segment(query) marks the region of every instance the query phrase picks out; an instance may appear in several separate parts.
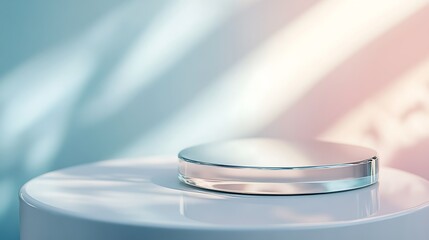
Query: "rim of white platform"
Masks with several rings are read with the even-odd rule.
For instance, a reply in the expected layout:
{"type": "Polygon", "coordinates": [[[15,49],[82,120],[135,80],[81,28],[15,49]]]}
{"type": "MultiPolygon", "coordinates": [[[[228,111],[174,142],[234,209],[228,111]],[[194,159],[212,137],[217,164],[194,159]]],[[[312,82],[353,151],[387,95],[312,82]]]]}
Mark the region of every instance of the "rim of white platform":
{"type": "MultiPolygon", "coordinates": [[[[333,222],[313,223],[293,223],[264,225],[260,226],[256,225],[229,225],[219,225],[204,223],[200,223],[196,224],[190,223],[178,225],[170,223],[163,223],[146,221],[138,223],[134,222],[117,221],[110,219],[103,219],[86,215],[84,216],[79,213],[68,211],[62,208],[46,204],[34,198],[27,193],[26,189],[32,182],[55,172],[59,172],[72,169],[81,168],[87,166],[93,166],[102,163],[118,161],[142,161],[142,159],[153,158],[153,157],[147,157],[143,158],[135,158],[115,159],[69,167],[46,173],[35,178],[26,183],[20,190],[20,199],[30,206],[51,213],[64,215],[70,217],[79,218],[99,222],[103,222],[113,224],[139,227],[178,229],[188,229],[209,230],[245,230],[249,231],[256,230],[297,229],[308,229],[329,228],[350,226],[359,224],[363,224],[386,220],[414,213],[421,210],[429,207],[429,200],[414,207],[408,208],[398,212],[381,215],[369,216],[360,219],[346,220],[337,220],[333,222]]],[[[404,174],[411,175],[418,180],[423,181],[429,184],[429,181],[419,176],[399,169],[387,167],[382,167],[381,175],[385,170],[392,171],[398,171],[404,174]]],[[[213,191],[208,190],[196,189],[187,185],[188,189],[193,189],[193,192],[203,193],[208,192],[213,193],[213,191]]],[[[229,193],[220,193],[232,196],[242,196],[244,195],[229,193]]],[[[163,158],[176,159],[176,158],[170,156],[168,157],[161,157],[163,158]]],[[[269,196],[275,198],[279,196],[269,196]]],[[[160,159],[159,155],[155,158],[160,159]]],[[[334,193],[326,193],[329,194],[336,194],[334,193]]]]}

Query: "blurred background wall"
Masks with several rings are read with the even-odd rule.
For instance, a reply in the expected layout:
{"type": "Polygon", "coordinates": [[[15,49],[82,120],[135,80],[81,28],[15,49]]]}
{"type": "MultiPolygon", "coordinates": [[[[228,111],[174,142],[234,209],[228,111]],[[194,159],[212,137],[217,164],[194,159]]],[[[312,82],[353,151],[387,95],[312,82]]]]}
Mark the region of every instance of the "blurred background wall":
{"type": "Polygon", "coordinates": [[[289,137],[313,137],[368,146],[378,150],[383,164],[407,170],[429,179],[429,0],[381,0],[375,1],[305,0],[293,1],[271,0],[168,0],[147,1],[125,0],[61,1],[47,0],[31,1],[15,0],[0,2],[0,239],[18,239],[18,192],[21,185],[31,178],[51,170],[105,159],[154,155],[174,155],[182,148],[192,144],[230,138],[252,136],[289,137]]]}

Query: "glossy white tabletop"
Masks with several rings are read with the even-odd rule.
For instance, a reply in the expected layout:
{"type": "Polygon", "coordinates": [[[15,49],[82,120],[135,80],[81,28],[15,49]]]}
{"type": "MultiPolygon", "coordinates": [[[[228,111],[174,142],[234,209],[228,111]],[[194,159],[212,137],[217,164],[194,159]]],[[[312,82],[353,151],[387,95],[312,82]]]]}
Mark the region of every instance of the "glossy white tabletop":
{"type": "Polygon", "coordinates": [[[137,226],[156,226],[178,228],[209,229],[308,228],[350,225],[386,219],[421,210],[429,206],[429,183],[425,180],[409,173],[389,168],[381,168],[379,183],[365,188],[337,193],[310,195],[286,196],[260,196],[229,194],[202,190],[180,183],[177,178],[177,159],[173,157],[155,157],[151,158],[111,160],[70,168],[49,173],[36,178],[27,183],[21,190],[21,199],[31,207],[83,219],[137,226]]]}

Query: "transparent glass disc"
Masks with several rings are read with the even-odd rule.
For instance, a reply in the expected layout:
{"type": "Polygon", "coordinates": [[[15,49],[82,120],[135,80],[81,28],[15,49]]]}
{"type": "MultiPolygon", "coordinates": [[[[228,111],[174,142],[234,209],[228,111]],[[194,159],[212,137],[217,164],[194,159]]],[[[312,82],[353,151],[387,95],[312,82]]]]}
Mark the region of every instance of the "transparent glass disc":
{"type": "Polygon", "coordinates": [[[226,192],[246,194],[263,194],[276,195],[325,193],[349,190],[368,186],[377,182],[378,178],[378,159],[375,151],[367,148],[356,146],[312,140],[287,141],[275,139],[251,138],[212,143],[195,146],[182,150],[179,154],[179,179],[186,184],[206,189],[226,192]]]}

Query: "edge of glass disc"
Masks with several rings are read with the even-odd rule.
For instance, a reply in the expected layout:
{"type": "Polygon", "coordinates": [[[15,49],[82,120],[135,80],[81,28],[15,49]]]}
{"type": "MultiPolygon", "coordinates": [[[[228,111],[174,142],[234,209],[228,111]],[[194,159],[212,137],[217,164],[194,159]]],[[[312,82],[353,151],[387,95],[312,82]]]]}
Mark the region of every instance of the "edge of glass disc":
{"type": "Polygon", "coordinates": [[[189,185],[200,188],[217,191],[232,193],[264,195],[290,195],[327,193],[344,191],[361,188],[374,184],[378,181],[378,158],[375,156],[356,162],[331,165],[308,166],[302,167],[256,167],[229,165],[214,164],[201,161],[187,159],[179,154],[179,180],[189,185]]]}

